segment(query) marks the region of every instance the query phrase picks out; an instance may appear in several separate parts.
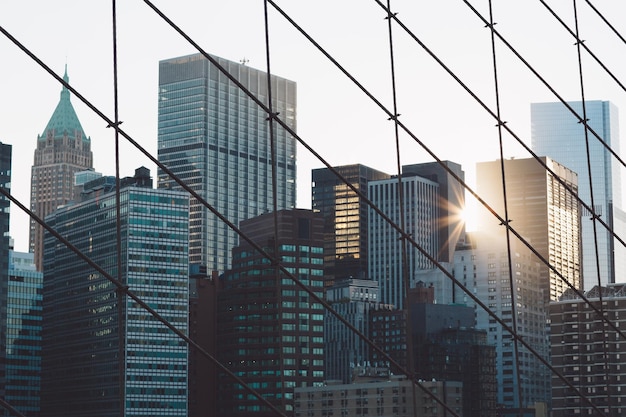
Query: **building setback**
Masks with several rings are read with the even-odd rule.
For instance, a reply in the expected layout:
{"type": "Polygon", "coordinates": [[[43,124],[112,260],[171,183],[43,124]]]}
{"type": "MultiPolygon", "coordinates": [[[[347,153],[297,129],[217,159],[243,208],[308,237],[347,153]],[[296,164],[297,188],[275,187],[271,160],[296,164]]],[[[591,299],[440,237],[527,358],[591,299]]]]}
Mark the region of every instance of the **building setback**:
{"type": "Polygon", "coordinates": [[[608,416],[626,416],[626,393],[624,386],[623,358],[626,353],[626,345],[620,335],[598,316],[597,310],[602,311],[604,315],[616,327],[622,329],[626,326],[626,283],[602,286],[602,305],[600,301],[600,288],[596,286],[584,294],[594,308],[570,290],[558,300],[550,303],[552,366],[587,398],[584,399],[555,375],[552,376],[553,417],[568,417],[574,415],[597,415],[598,413],[589,405],[588,400],[608,416]]]}
{"type": "MultiPolygon", "coordinates": [[[[294,208],[296,200],[296,140],[284,129],[275,123],[275,159],[272,158],[268,115],[201,53],[159,61],[158,140],[158,159],[233,224],[274,210],[272,190],[272,164],[276,169],[276,209],[294,208]]],[[[190,263],[204,266],[209,271],[224,272],[230,265],[230,250],[239,243],[237,234],[199,202],[192,198],[190,213],[190,263]]],[[[272,74],[272,108],[292,130],[296,130],[296,83],[272,74]]],[[[267,74],[254,68],[217,57],[212,57],[263,103],[268,103],[267,74]]],[[[181,189],[179,185],[164,172],[158,171],[158,188],[181,189]]]]}
{"type": "MultiPolygon", "coordinates": [[[[60,96],[60,100],[42,134],[37,136],[37,146],[34,153],[34,161],[31,172],[31,193],[30,208],[33,213],[42,219],[62,205],[66,204],[75,198],[74,173],[92,168],[93,160],[90,139],[85,133],[71,103],[69,90],[63,86],[60,96]]],[[[35,253],[35,263],[38,270],[42,270],[44,228],[31,218],[29,236],[29,251],[35,253]]],[[[64,76],[64,81],[68,83],[67,67],[64,76]]]]}
{"type": "MultiPolygon", "coordinates": [[[[233,249],[233,267],[220,278],[221,287],[218,292],[217,333],[217,359],[269,401],[290,416],[293,411],[293,391],[295,387],[321,386],[324,380],[324,307],[297,285],[246,241],[233,249]]],[[[251,240],[281,261],[282,265],[319,297],[323,297],[323,221],[321,215],[308,210],[292,209],[269,213],[241,222],[241,229],[251,240]]],[[[275,414],[228,376],[223,374],[218,381],[218,415],[232,417],[252,416],[257,417],[274,416],[275,414]]]]}
{"type": "MultiPolygon", "coordinates": [[[[42,373],[42,413],[47,416],[145,416],[187,416],[187,374],[188,352],[187,344],[128,297],[117,292],[115,286],[52,236],[46,232],[44,263],[44,321],[42,373]]],[[[126,186],[120,190],[121,258],[121,282],[182,332],[188,333],[188,244],[189,198],[186,193],[152,189],[148,170],[140,167],[133,178],[122,181],[126,186]]],[[[113,277],[117,277],[118,265],[116,230],[116,197],[114,192],[99,193],[104,177],[87,183],[85,188],[95,185],[91,200],[85,192],[82,201],[59,209],[45,219],[54,229],[113,277]]]]}
{"type": "MultiPolygon", "coordinates": [[[[589,144],[590,172],[587,160],[587,148],[584,125],[579,122],[579,118],[560,102],[531,103],[532,148],[535,153],[550,157],[578,174],[578,195],[588,206],[592,207],[591,192],[592,187],[596,214],[600,215],[602,220],[611,227],[616,234],[623,239],[626,234],[626,215],[623,210],[620,165],[600,141],[601,140],[616,154],[620,156],[619,117],[617,107],[609,101],[591,100],[585,102],[587,122],[593,131],[599,136],[600,140],[590,131],[588,133],[589,144]]],[[[618,241],[598,222],[596,226],[597,238],[597,250],[595,244],[592,214],[585,210],[581,215],[582,255],[582,276],[584,280],[584,288],[591,289],[598,284],[598,270],[601,284],[615,283],[615,279],[626,276],[626,248],[618,241]]],[[[567,103],[583,118],[582,101],[567,103]]]]}
{"type": "MultiPolygon", "coordinates": [[[[324,258],[326,285],[331,286],[335,279],[351,277],[359,279],[367,279],[368,257],[368,214],[369,206],[345,183],[340,179],[328,168],[312,169],[312,209],[320,211],[324,218],[324,258]]],[[[390,175],[360,164],[332,167],[350,184],[364,195],[368,197],[368,182],[373,180],[388,179],[390,175]]]]}

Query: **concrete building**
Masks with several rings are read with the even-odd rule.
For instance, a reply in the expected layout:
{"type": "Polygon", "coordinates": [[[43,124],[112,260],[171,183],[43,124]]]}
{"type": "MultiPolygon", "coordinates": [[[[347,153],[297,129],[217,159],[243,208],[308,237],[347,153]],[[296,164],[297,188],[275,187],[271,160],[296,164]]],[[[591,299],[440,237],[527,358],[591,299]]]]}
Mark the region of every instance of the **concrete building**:
{"type": "MultiPolygon", "coordinates": [[[[578,174],[578,195],[588,206],[592,207],[591,192],[592,187],[596,213],[623,239],[626,235],[626,215],[623,210],[621,172],[621,165],[611,154],[602,142],[620,156],[619,116],[617,107],[609,101],[590,100],[585,102],[587,123],[600,138],[600,141],[590,131],[587,136],[589,140],[589,154],[591,173],[587,161],[587,148],[584,125],[579,122],[579,118],[560,102],[531,103],[531,120],[532,148],[537,154],[548,156],[578,174]]],[[[597,223],[597,260],[593,225],[590,213],[585,210],[581,215],[582,257],[581,271],[585,289],[591,289],[598,284],[598,270],[602,285],[615,282],[616,277],[626,277],[626,248],[610,234],[602,224],[597,223]]],[[[583,118],[582,101],[567,103],[583,118]]]]}
{"type": "MultiPolygon", "coordinates": [[[[46,233],[44,258],[43,317],[46,325],[43,337],[42,380],[42,414],[46,416],[82,416],[96,414],[100,416],[187,416],[187,400],[188,348],[186,343],[127,296],[118,292],[113,284],[50,234],[46,233]]],[[[118,259],[116,201],[115,192],[102,192],[102,178],[86,183],[82,201],[64,206],[46,217],[47,223],[107,272],[118,279],[164,318],[184,333],[188,332],[189,284],[188,249],[189,196],[182,192],[152,189],[149,174],[145,168],[139,168],[133,178],[126,178],[120,191],[121,258],[118,259]],[[117,276],[118,262],[122,262],[122,276],[117,276]]]]}
{"type": "MultiPolygon", "coordinates": [[[[293,391],[295,387],[320,386],[324,380],[324,310],[320,304],[245,240],[233,250],[232,268],[220,277],[217,313],[217,359],[278,408],[290,415],[293,411],[293,391]]],[[[251,240],[281,261],[282,265],[319,297],[323,297],[323,221],[321,215],[310,210],[293,209],[264,214],[241,222],[241,229],[251,240]]],[[[218,397],[218,415],[232,417],[272,417],[276,415],[226,374],[219,376],[218,397]]]]}
{"type": "MultiPolygon", "coordinates": [[[[231,222],[236,225],[241,221],[274,210],[272,188],[272,165],[276,168],[277,209],[295,208],[296,196],[296,140],[284,129],[274,122],[275,157],[273,161],[268,115],[213,64],[200,54],[162,60],[159,64],[158,126],[158,159],[231,222]]],[[[209,271],[224,272],[230,265],[230,250],[239,243],[238,235],[200,203],[192,198],[190,217],[190,263],[202,265],[209,271]]],[[[272,74],[272,108],[292,130],[296,130],[296,83],[272,74]]],[[[213,58],[263,103],[268,103],[267,74],[254,68],[217,57],[213,58]]],[[[180,189],[179,185],[163,172],[158,172],[158,188],[180,189]]]]}
{"type": "MultiPolygon", "coordinates": [[[[626,416],[626,392],[624,388],[624,371],[623,359],[626,354],[626,345],[623,338],[599,318],[598,314],[588,303],[571,291],[561,296],[560,300],[551,302],[549,307],[551,324],[551,351],[553,367],[584,395],[590,401],[608,416],[626,416]]],[[[605,317],[622,330],[626,325],[626,284],[611,284],[604,287],[595,287],[584,294],[596,309],[602,311],[605,317]],[[602,291],[602,305],[600,301],[600,291],[602,291]]],[[[553,417],[585,416],[598,414],[589,404],[554,374],[552,380],[553,417]]]]}
{"type": "MultiPolygon", "coordinates": [[[[34,153],[34,161],[31,172],[31,193],[30,208],[32,212],[42,219],[62,205],[66,204],[75,198],[74,173],[92,168],[93,160],[90,137],[86,135],[71,103],[69,90],[63,86],[60,95],[60,100],[42,134],[37,136],[37,146],[34,153]]],[[[29,235],[29,251],[35,253],[35,263],[38,270],[42,270],[44,228],[31,219],[29,235]]],[[[64,76],[64,81],[69,82],[67,67],[64,76]]]]}

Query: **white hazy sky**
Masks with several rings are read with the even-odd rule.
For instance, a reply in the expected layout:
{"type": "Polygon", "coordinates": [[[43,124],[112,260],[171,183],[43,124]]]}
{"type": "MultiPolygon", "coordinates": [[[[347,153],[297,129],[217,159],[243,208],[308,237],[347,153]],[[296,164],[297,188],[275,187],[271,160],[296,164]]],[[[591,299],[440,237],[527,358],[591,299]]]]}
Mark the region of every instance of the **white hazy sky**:
{"type": "MultiPolygon", "coordinates": [[[[361,163],[393,174],[396,170],[394,129],[384,113],[270,6],[271,72],[298,82],[298,134],[333,165],[361,163]]],[[[394,24],[398,111],[403,122],[440,158],[461,163],[472,186],[476,162],[499,158],[498,137],[494,119],[404,31],[394,24]]],[[[109,117],[113,119],[112,6],[110,1],[59,0],[1,1],[0,25],[61,76],[67,63],[71,85],[109,117]]],[[[158,60],[197,52],[143,1],[117,1],[119,106],[123,129],[156,156],[158,60]]],[[[383,9],[373,0],[275,1],[303,28],[388,108],[392,110],[388,30],[383,9]]],[[[59,100],[60,84],[0,33],[0,141],[13,145],[12,194],[28,207],[30,196],[30,172],[37,135],[42,133],[59,100]]],[[[392,0],[392,7],[399,19],[493,110],[495,103],[490,33],[463,0],[392,0]]],[[[538,0],[493,0],[495,27],[565,100],[581,100],[576,49],[573,38],[538,0]]],[[[251,67],[266,69],[262,1],[157,0],[153,2],[208,52],[235,61],[246,59],[251,67]]],[[[530,146],[530,102],[559,101],[500,41],[497,50],[501,113],[508,126],[530,146]]],[[[584,0],[577,1],[581,39],[621,82],[626,84],[626,45],[603,23],[584,0]]],[[[95,169],[107,175],[114,174],[114,132],[74,96],[72,101],[86,134],[91,137],[95,169]]],[[[621,110],[621,125],[626,127],[626,93],[583,50],[586,99],[612,100],[621,110]]],[[[302,149],[298,155],[298,207],[310,208],[310,174],[323,164],[302,149]]],[[[626,37],[626,2],[613,0],[590,1],[622,35],[626,37]]],[[[18,250],[28,250],[28,217],[16,207],[11,208],[11,232],[18,250]]],[[[128,143],[122,142],[122,175],[131,175],[137,166],[146,165],[156,177],[156,167],[128,143]]],[[[433,161],[407,134],[401,134],[402,164],[433,161]]],[[[572,0],[546,1],[573,30],[574,13],[572,0]]],[[[504,156],[527,157],[510,136],[505,135],[504,156]]],[[[488,0],[471,0],[471,4],[488,19],[488,0]]]]}

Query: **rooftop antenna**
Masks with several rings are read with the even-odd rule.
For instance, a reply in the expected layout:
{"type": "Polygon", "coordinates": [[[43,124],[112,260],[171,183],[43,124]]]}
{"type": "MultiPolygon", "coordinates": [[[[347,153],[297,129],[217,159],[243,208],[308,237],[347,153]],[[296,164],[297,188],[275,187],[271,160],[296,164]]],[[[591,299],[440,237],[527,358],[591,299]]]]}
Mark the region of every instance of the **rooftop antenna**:
{"type": "Polygon", "coordinates": [[[244,57],[244,58],[239,61],[241,64],[245,66],[249,61],[249,60],[244,57]]]}

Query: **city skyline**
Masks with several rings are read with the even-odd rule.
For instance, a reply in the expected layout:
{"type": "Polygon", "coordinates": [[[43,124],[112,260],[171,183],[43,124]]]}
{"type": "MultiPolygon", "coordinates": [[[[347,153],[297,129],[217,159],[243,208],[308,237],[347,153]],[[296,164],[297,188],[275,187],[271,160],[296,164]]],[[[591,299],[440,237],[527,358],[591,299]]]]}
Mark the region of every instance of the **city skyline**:
{"type": "MultiPolygon", "coordinates": [[[[298,132],[335,165],[361,163],[394,174],[393,124],[344,76],[280,19],[274,19],[271,33],[272,71],[299,82],[298,132]],[[377,150],[356,144],[377,140],[377,150]],[[294,49],[307,59],[292,59],[294,49]]],[[[399,40],[397,47],[400,118],[442,158],[459,162],[466,171],[469,185],[473,183],[474,162],[498,158],[497,135],[493,120],[440,68],[414,43],[399,40]],[[441,124],[452,115],[455,122],[441,124]],[[412,68],[421,69],[417,77],[412,68]]],[[[110,26],[100,17],[109,14],[105,4],[94,8],[65,1],[26,10],[20,3],[4,7],[0,24],[38,55],[61,76],[66,63],[74,86],[106,114],[112,114],[112,77],[110,49],[110,26]],[[39,28],[54,17],[81,16],[72,25],[38,37],[39,28]],[[93,35],[88,39],[74,35],[80,29],[93,35]],[[97,14],[97,25],[90,21],[97,14]]],[[[125,130],[156,156],[156,83],[158,60],[195,52],[149,10],[130,5],[120,5],[120,116],[125,130]],[[142,19],[143,37],[129,36],[128,20],[142,19]],[[148,48],[143,40],[152,39],[148,48]]],[[[417,6],[407,1],[396,1],[393,7],[402,19],[487,103],[494,102],[489,37],[481,22],[463,3],[453,7],[433,3],[417,14],[417,6]],[[465,35],[461,38],[442,36],[444,29],[433,23],[443,18],[465,35]],[[475,58],[467,62],[468,52],[475,58]]],[[[60,85],[4,37],[7,63],[7,83],[5,93],[12,99],[0,104],[6,121],[0,125],[0,140],[15,145],[16,169],[14,193],[23,203],[28,201],[28,186],[19,184],[29,174],[19,171],[31,165],[33,142],[54,107],[60,85]],[[28,79],[29,91],[22,89],[28,79]]],[[[361,18],[351,22],[352,31],[341,32],[327,40],[317,24],[325,4],[291,6],[287,11],[324,46],[376,96],[386,97],[390,90],[387,29],[380,15],[385,13],[374,3],[369,7],[346,1],[339,9],[333,3],[337,25],[349,13],[359,9],[361,18]]],[[[493,10],[498,29],[569,101],[580,97],[572,39],[542,5],[505,6],[493,10]],[[520,32],[521,17],[532,17],[539,29],[531,32],[520,32]]],[[[175,7],[164,9],[206,49],[215,54],[264,70],[265,57],[260,35],[251,43],[249,35],[262,33],[261,7],[243,7],[236,2],[218,6],[225,15],[240,11],[239,36],[220,36],[232,30],[229,20],[205,13],[179,13],[175,7]]],[[[522,67],[518,60],[500,54],[500,62],[508,71],[501,74],[503,120],[530,145],[530,102],[554,101],[554,96],[522,67]]],[[[108,174],[112,172],[113,130],[81,103],[75,102],[76,111],[93,142],[95,168],[108,174]]],[[[587,7],[580,6],[581,30],[587,43],[609,66],[617,64],[616,39],[587,7]]],[[[586,65],[587,98],[613,101],[619,108],[626,109],[626,97],[605,74],[598,76],[596,65],[586,65]]],[[[323,165],[309,154],[299,149],[297,207],[306,208],[310,206],[310,171],[323,165]]],[[[27,215],[13,209],[12,228],[18,250],[26,250],[27,215]]],[[[121,163],[131,169],[141,157],[124,142],[121,163]]],[[[402,141],[404,151],[414,150],[410,163],[432,161],[412,142],[402,141]]],[[[604,2],[598,7],[609,16],[620,16],[626,5],[604,2]]],[[[506,144],[505,157],[525,154],[511,144],[510,137],[506,144]]],[[[571,7],[555,7],[558,13],[571,17],[571,7]]],[[[190,2],[187,11],[208,6],[190,2]]],[[[396,28],[396,38],[404,33],[396,28]]],[[[390,99],[383,102],[391,108],[390,99]]]]}

